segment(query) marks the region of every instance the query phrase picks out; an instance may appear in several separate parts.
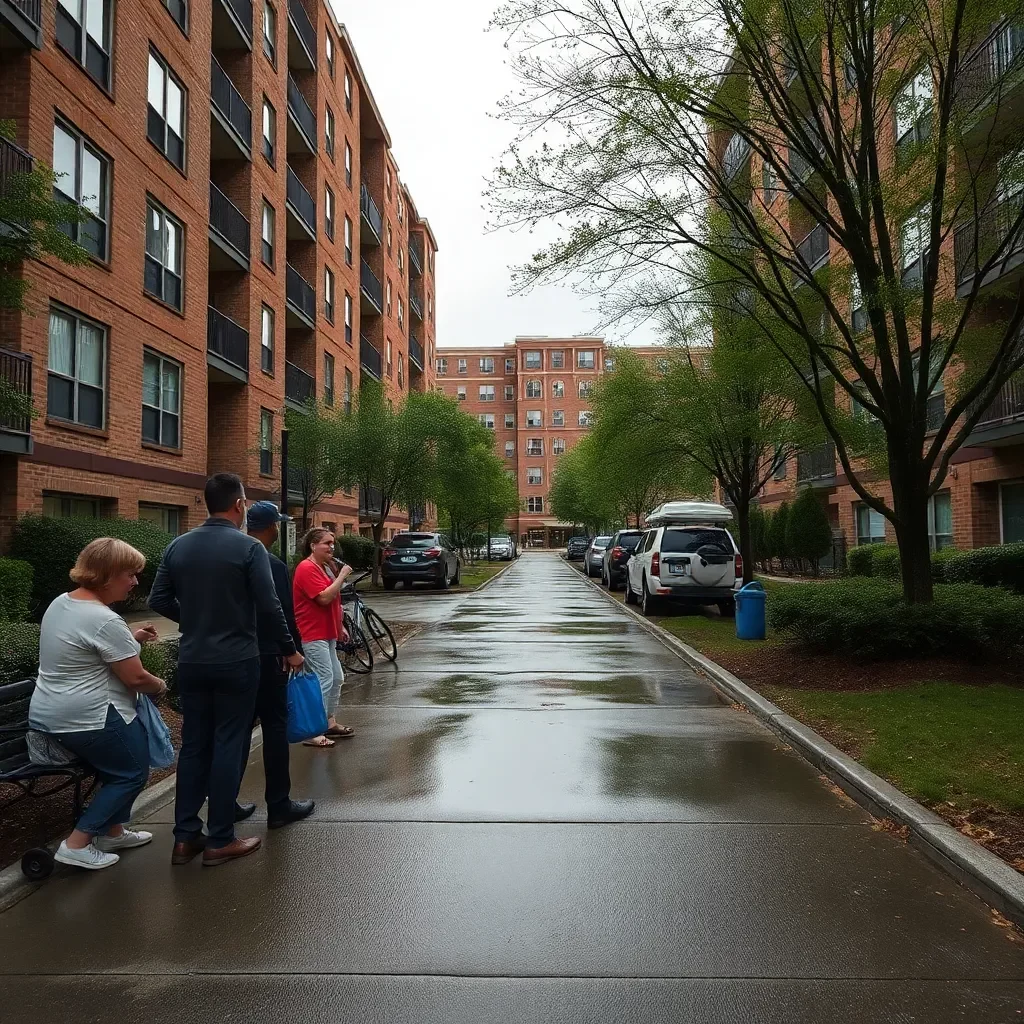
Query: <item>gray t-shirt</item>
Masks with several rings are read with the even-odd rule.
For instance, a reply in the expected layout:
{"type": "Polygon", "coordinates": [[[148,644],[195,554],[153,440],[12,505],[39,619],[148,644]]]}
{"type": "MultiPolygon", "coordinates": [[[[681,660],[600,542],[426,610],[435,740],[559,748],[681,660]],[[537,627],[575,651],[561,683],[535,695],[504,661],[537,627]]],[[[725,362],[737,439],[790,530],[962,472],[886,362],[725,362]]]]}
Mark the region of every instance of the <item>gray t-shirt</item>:
{"type": "Polygon", "coordinates": [[[29,723],[31,728],[53,733],[100,730],[105,726],[108,707],[112,704],[127,724],[136,717],[136,692],[126,687],[111,670],[110,664],[137,656],[141,649],[123,618],[101,602],[75,599],[65,594],[55,599],[44,614],[41,625],[38,679],[30,702],[29,723]]]}

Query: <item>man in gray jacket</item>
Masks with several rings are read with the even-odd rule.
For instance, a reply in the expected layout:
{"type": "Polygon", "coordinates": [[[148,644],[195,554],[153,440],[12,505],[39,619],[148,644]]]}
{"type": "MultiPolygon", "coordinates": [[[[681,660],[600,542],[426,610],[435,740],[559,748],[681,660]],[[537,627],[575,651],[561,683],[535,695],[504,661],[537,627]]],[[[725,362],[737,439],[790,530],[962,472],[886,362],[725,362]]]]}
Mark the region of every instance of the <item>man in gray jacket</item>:
{"type": "Polygon", "coordinates": [[[289,667],[299,668],[302,664],[279,601],[264,546],[241,531],[247,514],[243,482],[235,474],[217,474],[206,481],[205,500],[210,517],[200,526],[171,542],[165,552],[150,594],[150,608],[181,625],[178,680],[182,712],[182,743],[177,770],[173,864],[185,864],[202,852],[204,865],[212,867],[257,851],[261,839],[234,837],[235,803],[239,787],[242,752],[250,740],[260,674],[257,610],[273,631],[289,667]],[[207,834],[204,838],[199,811],[208,799],[207,834]]]}

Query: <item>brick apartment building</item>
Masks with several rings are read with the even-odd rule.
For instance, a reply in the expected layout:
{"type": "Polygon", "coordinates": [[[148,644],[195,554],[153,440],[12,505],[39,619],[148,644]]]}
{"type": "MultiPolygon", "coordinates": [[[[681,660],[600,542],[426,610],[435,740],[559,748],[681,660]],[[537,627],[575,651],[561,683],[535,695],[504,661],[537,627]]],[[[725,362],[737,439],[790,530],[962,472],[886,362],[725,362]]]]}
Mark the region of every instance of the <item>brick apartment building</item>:
{"type": "MultiPolygon", "coordinates": [[[[585,336],[558,338],[524,336],[499,347],[437,349],[437,387],[464,404],[464,410],[495,432],[495,449],[517,481],[525,511],[507,524],[510,532],[531,547],[561,547],[572,534],[572,525],[563,523],[550,513],[548,493],[558,459],[584,436],[590,426],[590,392],[599,376],[614,366],[614,350],[605,345],[604,338],[585,336]]],[[[653,354],[657,349],[632,349],[641,354],[653,354]]]]}
{"type": "MultiPolygon", "coordinates": [[[[0,0],[0,116],[15,121],[18,146],[0,142],[0,180],[39,159],[55,168],[59,195],[86,206],[92,217],[73,231],[94,259],[78,269],[51,260],[27,265],[30,311],[4,317],[0,351],[0,373],[32,395],[38,418],[0,424],[0,528],[27,512],[150,518],[177,533],[205,518],[201,489],[209,472],[239,471],[252,498],[281,497],[278,439],[285,411],[315,398],[346,407],[366,376],[382,380],[394,395],[433,386],[436,240],[400,178],[388,133],[349,37],[325,0],[55,0],[0,0]]],[[[367,532],[366,509],[373,495],[337,494],[316,509],[315,520],[348,532],[367,532]]]]}

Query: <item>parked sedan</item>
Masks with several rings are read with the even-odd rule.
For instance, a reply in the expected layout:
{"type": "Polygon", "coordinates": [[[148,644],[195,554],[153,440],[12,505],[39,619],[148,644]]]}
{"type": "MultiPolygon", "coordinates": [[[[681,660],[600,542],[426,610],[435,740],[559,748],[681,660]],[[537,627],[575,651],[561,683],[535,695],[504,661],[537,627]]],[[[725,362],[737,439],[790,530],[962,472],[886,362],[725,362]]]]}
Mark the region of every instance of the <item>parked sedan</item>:
{"type": "Polygon", "coordinates": [[[515,555],[515,549],[511,537],[506,535],[491,538],[490,543],[489,557],[493,560],[510,561],[514,559],[515,555]]]}
{"type": "Polygon", "coordinates": [[[601,575],[603,584],[613,591],[621,589],[626,583],[627,575],[627,563],[636,549],[644,532],[638,529],[620,530],[612,537],[603,554],[601,575]]]}
{"type": "Polygon", "coordinates": [[[429,583],[440,589],[446,589],[452,584],[460,583],[461,563],[457,554],[443,535],[436,533],[410,533],[396,534],[383,551],[381,569],[383,584],[386,590],[392,590],[399,581],[409,587],[416,582],[429,583]]]}
{"type": "Polygon", "coordinates": [[[578,561],[583,560],[590,542],[588,537],[581,536],[577,536],[569,539],[567,546],[567,558],[572,561],[578,561]]]}
{"type": "Polygon", "coordinates": [[[588,577],[593,577],[601,574],[603,566],[603,557],[611,536],[598,536],[593,539],[585,554],[584,561],[584,568],[588,577]]]}

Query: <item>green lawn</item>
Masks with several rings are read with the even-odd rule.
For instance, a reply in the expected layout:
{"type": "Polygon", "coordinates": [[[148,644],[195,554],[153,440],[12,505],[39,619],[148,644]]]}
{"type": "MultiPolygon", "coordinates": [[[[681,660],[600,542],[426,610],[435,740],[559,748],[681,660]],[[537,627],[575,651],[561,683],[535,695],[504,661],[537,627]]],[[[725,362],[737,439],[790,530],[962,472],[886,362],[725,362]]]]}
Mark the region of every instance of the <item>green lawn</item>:
{"type": "Polygon", "coordinates": [[[461,586],[469,588],[476,588],[494,576],[511,563],[505,562],[477,561],[471,565],[467,563],[463,564],[461,572],[461,586]]]}

